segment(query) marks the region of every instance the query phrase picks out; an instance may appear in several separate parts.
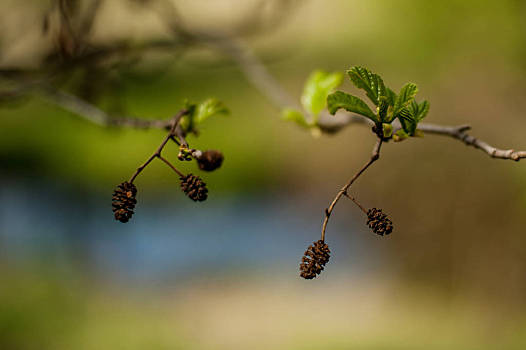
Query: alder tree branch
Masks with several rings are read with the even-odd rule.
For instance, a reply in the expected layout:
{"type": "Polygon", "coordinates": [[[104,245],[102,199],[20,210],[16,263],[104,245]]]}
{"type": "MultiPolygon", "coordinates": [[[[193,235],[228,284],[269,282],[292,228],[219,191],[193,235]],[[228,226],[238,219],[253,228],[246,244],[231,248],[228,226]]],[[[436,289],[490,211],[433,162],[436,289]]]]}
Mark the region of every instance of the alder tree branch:
{"type": "Polygon", "coordinates": [[[189,147],[187,142],[186,139],[186,135],[184,131],[180,125],[179,125],[175,128],[174,135],[175,137],[171,137],[176,143],[183,147],[187,148],[189,147]],[[176,137],[179,141],[178,143],[175,138],[176,137]]]}
{"type": "Polygon", "coordinates": [[[346,192],[345,191],[344,195],[356,204],[360,209],[360,210],[366,214],[367,214],[367,209],[362,206],[355,198],[351,196],[346,192]]]}
{"type": "Polygon", "coordinates": [[[184,177],[184,174],[177,169],[176,169],[174,165],[165,158],[160,155],[157,156],[157,157],[166,164],[175,172],[180,176],[178,177],[184,177]]]}
{"type": "Polygon", "coordinates": [[[498,149],[479,139],[466,133],[466,132],[472,128],[468,125],[454,126],[444,126],[432,124],[422,123],[418,125],[418,129],[426,133],[440,135],[449,136],[462,142],[469,146],[472,146],[486,153],[493,158],[515,160],[513,161],[518,161],[523,158],[526,158],[526,151],[516,151],[512,149],[498,149]]]}
{"type": "MultiPolygon", "coordinates": [[[[230,57],[238,66],[249,82],[278,109],[294,107],[302,110],[297,100],[290,95],[269,71],[253,51],[240,39],[227,35],[193,30],[184,24],[174,2],[164,1],[158,12],[161,20],[165,22],[172,36],[167,40],[149,42],[135,47],[119,43],[106,47],[96,47],[77,52],[53,70],[65,68],[68,72],[76,67],[93,62],[98,62],[117,54],[124,54],[159,49],[175,50],[196,45],[207,46],[230,57]]],[[[152,120],[140,118],[113,116],[78,96],[54,88],[40,78],[20,84],[14,90],[0,93],[0,99],[18,98],[35,91],[48,101],[85,119],[90,122],[103,126],[168,129],[171,125],[169,120],[152,120]]],[[[468,134],[469,126],[447,126],[425,123],[419,123],[418,130],[430,134],[448,136],[481,150],[493,158],[506,159],[517,161],[526,157],[526,151],[516,151],[512,149],[498,149],[475,137],[468,134]]],[[[63,28],[72,36],[71,40],[82,41],[72,44],[84,47],[94,22],[97,11],[100,7],[100,0],[95,0],[92,4],[84,18],[80,18],[80,30],[75,31],[68,15],[68,9],[65,2],[61,0],[59,6],[63,28]]],[[[352,124],[372,125],[369,119],[340,110],[333,117],[325,110],[320,113],[317,125],[325,133],[335,133],[352,124]]],[[[0,75],[4,77],[18,76],[26,78],[35,72],[0,70],[0,75]]],[[[176,130],[183,146],[187,145],[181,130],[176,130]]],[[[312,121],[313,117],[304,111],[308,118],[312,121]]],[[[49,74],[51,80],[54,74],[49,74]]]]}
{"type": "Polygon", "coordinates": [[[342,196],[347,196],[347,191],[351,186],[373,163],[379,159],[380,155],[380,151],[383,141],[379,137],[373,149],[371,157],[369,160],[338,192],[328,208],[325,209],[325,216],[322,227],[321,236],[321,240],[325,242],[325,235],[326,229],[330,216],[336,205],[342,196]]]}
{"type": "Polygon", "coordinates": [[[167,164],[171,168],[181,177],[185,176],[178,170],[167,160],[160,155],[162,151],[170,139],[172,139],[175,135],[175,131],[180,122],[181,118],[189,112],[187,109],[182,109],[170,120],[171,126],[169,131],[167,135],[155,152],[148,158],[144,164],[140,166],[132,176],[128,182],[132,183],[141,172],[156,158],[158,158],[167,164]]]}
{"type": "MultiPolygon", "coordinates": [[[[249,49],[238,40],[236,41],[230,41],[230,45],[222,45],[225,49],[229,47],[233,49],[227,51],[241,67],[248,80],[275,105],[281,109],[288,107],[297,107],[297,104],[293,103],[287,104],[292,98],[284,91],[279,83],[259,61],[257,57],[251,53],[249,49]],[[278,91],[280,96],[274,96],[278,91]]],[[[493,158],[508,159],[518,161],[522,158],[526,158],[526,151],[519,151],[498,149],[481,140],[465,133],[472,128],[466,125],[458,126],[444,126],[436,124],[424,123],[419,123],[418,129],[425,133],[452,137],[485,152],[493,158]]],[[[340,110],[336,115],[332,116],[327,111],[323,111],[320,115],[318,122],[320,129],[329,133],[334,133],[339,131],[350,124],[360,124],[372,126],[374,124],[368,119],[364,117],[354,115],[340,110]]]]}
{"type": "Polygon", "coordinates": [[[153,128],[158,129],[167,129],[172,125],[172,120],[165,120],[149,119],[130,117],[117,117],[111,115],[94,105],[74,95],[64,91],[54,89],[50,87],[41,90],[41,97],[47,101],[56,105],[88,121],[101,126],[106,126],[129,127],[143,129],[153,128]]]}

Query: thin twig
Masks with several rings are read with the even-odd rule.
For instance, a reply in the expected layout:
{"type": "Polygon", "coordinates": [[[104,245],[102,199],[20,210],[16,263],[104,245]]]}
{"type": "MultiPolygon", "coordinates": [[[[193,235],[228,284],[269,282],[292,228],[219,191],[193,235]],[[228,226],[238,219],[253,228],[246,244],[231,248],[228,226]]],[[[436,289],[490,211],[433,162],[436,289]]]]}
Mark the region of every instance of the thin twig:
{"type": "Polygon", "coordinates": [[[418,125],[418,129],[425,133],[449,136],[462,142],[469,146],[472,146],[486,153],[493,158],[515,160],[513,161],[518,161],[523,158],[526,158],[526,151],[516,151],[512,149],[505,150],[496,148],[481,140],[466,133],[472,128],[468,125],[454,126],[443,126],[432,124],[422,123],[418,125]]]}
{"type": "Polygon", "coordinates": [[[154,153],[148,158],[144,164],[140,166],[132,176],[129,181],[131,184],[140,173],[141,173],[143,169],[151,163],[156,157],[159,158],[169,165],[169,166],[181,176],[184,176],[177,169],[165,159],[161,157],[161,153],[163,149],[166,145],[169,140],[175,136],[175,131],[181,119],[185,115],[189,112],[187,109],[182,109],[172,118],[171,123],[171,127],[167,135],[163,141],[154,153]]]}
{"type": "Polygon", "coordinates": [[[186,148],[188,148],[189,147],[185,137],[186,136],[184,131],[182,127],[179,125],[178,125],[175,130],[174,135],[175,136],[178,138],[179,142],[176,141],[175,137],[172,138],[177,144],[186,148]]]}
{"type": "Polygon", "coordinates": [[[346,192],[345,191],[344,195],[351,200],[366,214],[367,214],[367,209],[364,208],[355,198],[351,196],[346,192]]]}
{"type": "Polygon", "coordinates": [[[346,193],[349,188],[364,171],[380,157],[380,151],[382,143],[382,139],[379,138],[374,146],[373,151],[371,157],[367,163],[365,163],[363,167],[344,185],[336,195],[329,207],[330,208],[325,209],[325,217],[323,223],[321,235],[321,240],[324,241],[325,239],[325,233],[329,218],[335,206],[341,197],[346,193]]]}
{"type": "Polygon", "coordinates": [[[166,159],[160,155],[157,155],[157,157],[169,166],[172,170],[178,174],[181,178],[184,177],[184,174],[177,169],[166,159]]]}
{"type": "Polygon", "coordinates": [[[129,117],[118,117],[112,116],[96,106],[72,94],[48,87],[47,87],[39,91],[43,92],[42,97],[48,101],[93,123],[102,126],[110,126],[129,127],[145,129],[149,128],[164,129],[169,128],[171,124],[171,120],[154,120],[129,117]]]}

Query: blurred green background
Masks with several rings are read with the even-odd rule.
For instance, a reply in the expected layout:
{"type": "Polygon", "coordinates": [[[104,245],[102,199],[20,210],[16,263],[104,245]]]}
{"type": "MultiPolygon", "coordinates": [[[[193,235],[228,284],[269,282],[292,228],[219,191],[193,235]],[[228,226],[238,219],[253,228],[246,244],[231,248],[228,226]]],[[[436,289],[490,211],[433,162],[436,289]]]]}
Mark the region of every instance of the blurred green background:
{"type": "MultiPolygon", "coordinates": [[[[280,114],[226,56],[210,50],[192,46],[181,53],[157,55],[113,72],[119,79],[100,80],[98,87],[103,93],[92,101],[104,109],[147,118],[167,118],[182,106],[185,98],[196,101],[215,96],[228,106],[232,115],[210,119],[201,129],[200,137],[188,139],[192,147],[220,149],[226,156],[222,169],[202,175],[211,190],[208,202],[193,204],[180,193],[176,177],[162,164],[156,161],[137,179],[139,205],[133,220],[125,225],[113,221],[109,201],[115,185],[128,178],[159,144],[164,132],[98,127],[37,97],[2,104],[0,112],[0,349],[518,349],[526,348],[526,170],[524,164],[490,159],[486,154],[444,137],[430,135],[384,146],[382,157],[351,190],[367,207],[383,207],[395,223],[392,236],[377,238],[365,226],[365,217],[350,203],[341,201],[330,220],[327,241],[333,253],[325,272],[314,281],[299,280],[298,264],[305,247],[318,238],[325,207],[344,182],[366,161],[375,139],[365,126],[352,126],[335,135],[313,138],[310,133],[280,119],[280,114]]],[[[287,90],[299,99],[304,81],[312,70],[343,71],[352,65],[363,65],[381,74],[388,85],[397,89],[407,80],[419,84],[419,96],[432,102],[427,122],[449,125],[471,124],[475,135],[497,147],[525,149],[526,67],[526,2],[514,0],[492,1],[376,1],[298,1],[279,28],[244,39],[287,90]]],[[[40,19],[50,2],[0,0],[0,67],[34,69],[53,42],[40,39],[40,19]]],[[[135,1],[105,1],[96,23],[93,41],[108,42],[125,38],[138,41],[163,35],[163,26],[135,1]]],[[[256,2],[216,1],[177,1],[183,19],[194,27],[232,30],[256,2]]],[[[78,73],[65,86],[73,88],[91,76],[78,73]]],[[[189,162],[180,166],[195,173],[197,165],[189,162]]],[[[175,160],[177,149],[171,146],[165,154],[175,160]]],[[[354,91],[347,81],[343,89],[354,91]]]]}

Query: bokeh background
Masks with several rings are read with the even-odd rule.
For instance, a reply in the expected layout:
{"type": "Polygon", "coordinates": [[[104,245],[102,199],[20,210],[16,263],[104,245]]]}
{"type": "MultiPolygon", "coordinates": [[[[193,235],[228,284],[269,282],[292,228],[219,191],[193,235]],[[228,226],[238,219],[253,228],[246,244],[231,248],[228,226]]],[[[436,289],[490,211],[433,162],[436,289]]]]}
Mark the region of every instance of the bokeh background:
{"type": "MultiPolygon", "coordinates": [[[[367,207],[382,207],[396,224],[391,237],[377,237],[366,228],[364,215],[346,200],[339,203],[329,223],[327,239],[333,253],[328,267],[317,280],[305,281],[298,277],[298,264],[305,247],[318,238],[324,209],[342,184],[366,161],[375,139],[365,126],[351,126],[334,135],[313,138],[309,132],[280,119],[280,113],[244,76],[237,65],[222,53],[196,45],[172,52],[145,56],[108,73],[79,71],[62,83],[72,92],[88,80],[97,83],[85,95],[104,110],[149,118],[167,118],[182,106],[185,98],[197,101],[216,96],[230,108],[231,116],[211,118],[189,142],[193,147],[221,149],[226,156],[222,169],[202,175],[211,192],[207,202],[194,204],[180,193],[176,176],[157,161],[137,179],[139,204],[134,218],[126,225],[112,219],[110,198],[115,185],[128,178],[161,142],[163,131],[107,128],[94,125],[35,96],[2,103],[0,116],[0,349],[525,349],[526,343],[526,169],[522,163],[490,159],[486,154],[445,137],[429,135],[384,147],[382,157],[351,190],[367,207]]],[[[363,65],[377,72],[396,90],[407,80],[419,84],[419,96],[432,102],[427,121],[447,125],[472,124],[473,134],[499,147],[525,149],[526,67],[526,3],[518,0],[486,1],[475,0],[327,1],[309,0],[275,11],[259,11],[264,22],[283,15],[278,24],[241,37],[290,94],[299,99],[304,81],[312,70],[343,71],[352,65],[363,65]]],[[[38,70],[53,47],[53,39],[41,36],[42,18],[51,5],[47,1],[0,0],[0,68],[38,70]]],[[[145,1],[106,1],[98,13],[91,40],[95,43],[138,42],[166,36],[166,30],[145,1]]],[[[186,24],[196,28],[222,31],[235,35],[260,1],[175,1],[186,24]]],[[[182,169],[197,172],[195,163],[181,164],[182,169]]],[[[171,146],[165,154],[175,160],[177,149],[171,146]]],[[[347,81],[342,88],[356,92],[347,81]]]]}

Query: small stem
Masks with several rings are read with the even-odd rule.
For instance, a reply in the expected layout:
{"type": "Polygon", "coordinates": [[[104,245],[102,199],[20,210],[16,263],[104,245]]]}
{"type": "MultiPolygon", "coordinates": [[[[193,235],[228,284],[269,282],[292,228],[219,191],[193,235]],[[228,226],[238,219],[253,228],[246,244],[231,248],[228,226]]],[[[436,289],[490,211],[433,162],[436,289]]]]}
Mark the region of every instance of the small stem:
{"type": "Polygon", "coordinates": [[[169,166],[172,170],[178,174],[181,178],[185,175],[178,170],[166,159],[160,155],[157,155],[157,157],[169,166]]]}
{"type": "Polygon", "coordinates": [[[136,172],[134,173],[128,182],[130,183],[134,183],[133,182],[136,178],[142,171],[157,155],[155,152],[153,155],[148,158],[148,159],[144,164],[137,168],[136,172]]]}
{"type": "MultiPolygon", "coordinates": [[[[174,134],[179,140],[181,145],[187,148],[189,148],[189,146],[185,138],[185,134],[182,128],[181,128],[179,124],[175,129],[174,134]]],[[[175,138],[174,139],[175,141],[175,138]]]]}
{"type": "Polygon", "coordinates": [[[353,197],[351,197],[348,193],[344,193],[345,196],[351,200],[366,214],[367,214],[367,210],[353,197]]]}
{"type": "Polygon", "coordinates": [[[171,140],[179,146],[180,146],[180,142],[173,136],[172,135],[171,140]]]}
{"type": "MultiPolygon", "coordinates": [[[[135,180],[137,176],[141,173],[146,166],[148,166],[155,157],[159,157],[166,162],[168,162],[161,157],[161,153],[164,148],[169,140],[174,137],[176,128],[181,119],[184,115],[188,114],[189,111],[186,109],[182,109],[173,117],[171,123],[171,127],[167,135],[163,141],[157,149],[154,154],[151,155],[144,164],[140,166],[132,176],[129,181],[131,184],[135,180]]],[[[178,174],[182,174],[180,173],[174,168],[174,169],[178,174]]]]}
{"type": "Polygon", "coordinates": [[[325,233],[329,218],[335,206],[341,197],[346,194],[348,189],[369,166],[379,159],[379,156],[382,143],[382,139],[378,138],[377,142],[374,148],[370,159],[340,190],[336,195],[329,207],[325,211],[325,217],[323,223],[321,236],[321,240],[324,241],[325,239],[325,233]]]}

